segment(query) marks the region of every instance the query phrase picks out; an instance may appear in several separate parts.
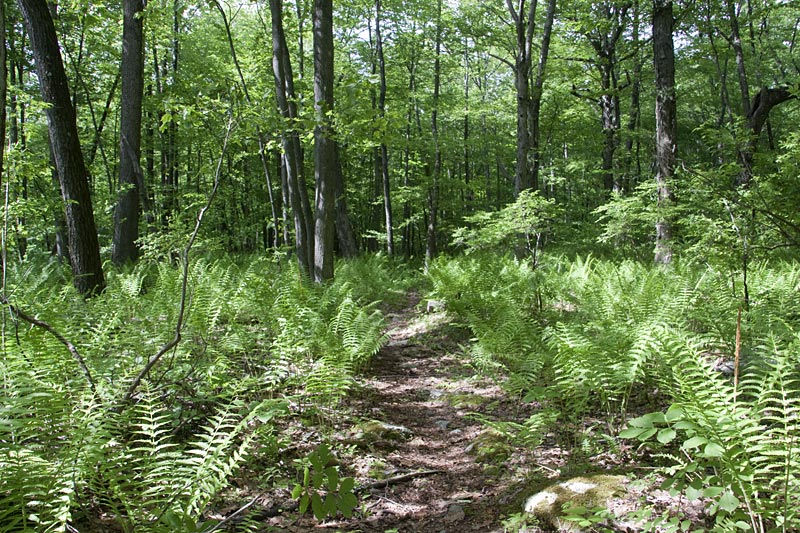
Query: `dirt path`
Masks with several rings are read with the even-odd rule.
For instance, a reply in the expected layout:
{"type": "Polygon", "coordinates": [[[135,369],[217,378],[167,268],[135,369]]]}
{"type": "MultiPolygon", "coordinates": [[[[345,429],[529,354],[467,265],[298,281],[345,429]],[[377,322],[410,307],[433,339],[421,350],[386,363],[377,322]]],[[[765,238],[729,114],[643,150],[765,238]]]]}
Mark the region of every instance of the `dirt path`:
{"type": "Polygon", "coordinates": [[[361,379],[361,387],[350,402],[354,418],[363,421],[381,421],[393,436],[389,438],[378,437],[367,446],[360,446],[352,459],[346,459],[359,484],[364,485],[409,474],[410,478],[360,493],[361,511],[353,519],[319,523],[304,519],[285,526],[287,531],[307,531],[325,529],[336,531],[419,533],[480,532],[501,532],[502,469],[488,473],[469,451],[470,446],[485,427],[467,414],[488,409],[506,408],[500,388],[477,375],[461,352],[458,336],[465,342],[464,333],[449,325],[444,313],[425,313],[418,304],[418,298],[412,295],[406,308],[388,316],[390,342],[375,356],[370,371],[361,379]]]}
{"type": "Polygon", "coordinates": [[[458,344],[448,336],[448,325],[443,314],[415,315],[416,303],[412,298],[409,308],[391,318],[390,342],[374,359],[372,370],[366,381],[362,414],[408,430],[408,437],[381,458],[386,474],[432,471],[436,473],[370,491],[369,516],[347,525],[365,532],[393,529],[403,532],[501,531],[493,481],[466,450],[483,428],[479,422],[466,416],[468,412],[499,399],[501,391],[491,384],[476,379],[473,369],[465,365],[458,344]]]}

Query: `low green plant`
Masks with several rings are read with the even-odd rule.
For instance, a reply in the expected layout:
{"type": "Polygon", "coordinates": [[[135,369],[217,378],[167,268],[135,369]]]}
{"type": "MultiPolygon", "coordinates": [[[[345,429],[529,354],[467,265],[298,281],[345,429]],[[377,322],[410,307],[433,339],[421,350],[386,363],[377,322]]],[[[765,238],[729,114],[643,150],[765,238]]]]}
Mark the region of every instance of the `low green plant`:
{"type": "Polygon", "coordinates": [[[336,460],[327,445],[322,444],[304,458],[297,461],[298,478],[302,480],[295,484],[292,493],[292,497],[298,500],[298,508],[301,515],[305,514],[309,508],[317,520],[334,517],[340,512],[346,517],[350,517],[358,504],[358,500],[355,494],[355,480],[351,477],[340,477],[336,460]]]}

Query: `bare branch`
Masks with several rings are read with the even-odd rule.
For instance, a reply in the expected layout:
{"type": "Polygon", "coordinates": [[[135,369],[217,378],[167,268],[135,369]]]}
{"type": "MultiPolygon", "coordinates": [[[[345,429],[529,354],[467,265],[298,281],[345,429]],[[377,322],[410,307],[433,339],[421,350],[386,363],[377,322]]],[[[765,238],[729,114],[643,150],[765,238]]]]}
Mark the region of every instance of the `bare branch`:
{"type": "Polygon", "coordinates": [[[87,366],[85,360],[78,350],[76,346],[70,342],[67,338],[52,326],[46,322],[29,315],[13,304],[3,294],[0,298],[0,304],[8,306],[12,313],[20,319],[44,330],[49,333],[65,346],[77,362],[81,368],[92,392],[96,394],[96,387],[90,371],[87,366]]]}
{"type": "Polygon", "coordinates": [[[227,149],[229,138],[234,125],[232,115],[228,122],[222,148],[215,173],[213,188],[206,202],[197,215],[195,227],[182,254],[182,260],[183,270],[181,292],[177,319],[173,338],[165,344],[156,354],[152,356],[130,385],[124,394],[122,403],[125,404],[129,402],[143,380],[164,355],[177,346],[180,341],[185,318],[188,287],[189,267],[189,255],[200,229],[203,218],[210,207],[218,191],[221,179],[222,166],[227,149]]]}

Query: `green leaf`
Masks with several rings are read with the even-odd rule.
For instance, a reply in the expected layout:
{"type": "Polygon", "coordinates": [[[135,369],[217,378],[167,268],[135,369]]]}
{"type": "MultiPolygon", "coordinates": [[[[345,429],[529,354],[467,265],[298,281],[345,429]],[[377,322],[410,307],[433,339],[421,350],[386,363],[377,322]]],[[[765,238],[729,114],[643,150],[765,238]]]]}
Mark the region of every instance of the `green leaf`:
{"type": "Polygon", "coordinates": [[[660,443],[665,444],[670,442],[675,439],[677,435],[676,431],[671,428],[664,428],[659,431],[656,438],[660,443]]]}
{"type": "Polygon", "coordinates": [[[337,496],[330,493],[326,495],[323,505],[323,509],[326,515],[331,517],[335,516],[337,512],[337,508],[338,500],[337,496]]]}
{"type": "Polygon", "coordinates": [[[353,493],[349,492],[342,495],[339,504],[339,508],[342,512],[344,516],[349,518],[352,514],[353,509],[358,505],[358,499],[353,493]]]}
{"type": "Polygon", "coordinates": [[[720,508],[729,513],[731,513],[739,507],[740,503],[738,499],[730,492],[725,492],[720,498],[718,503],[720,508]]]}
{"type": "Polygon", "coordinates": [[[665,415],[661,412],[652,412],[644,415],[633,419],[629,421],[628,425],[630,426],[644,428],[651,428],[657,423],[665,423],[666,419],[665,415]]]}
{"type": "Polygon", "coordinates": [[[703,496],[709,498],[714,498],[724,492],[724,488],[716,486],[708,487],[703,490],[703,496]]]}
{"type": "Polygon", "coordinates": [[[314,515],[317,520],[323,520],[327,516],[324,509],[323,502],[319,494],[314,493],[311,498],[311,503],[312,511],[314,515]]]}
{"type": "Polygon", "coordinates": [[[645,441],[649,439],[658,432],[657,428],[653,427],[654,428],[645,429],[639,437],[638,437],[640,441],[645,441]]]}
{"type": "Polygon", "coordinates": [[[294,487],[292,491],[292,498],[295,499],[299,498],[302,493],[303,487],[299,483],[294,485],[294,487]]]}
{"type": "Polygon", "coordinates": [[[310,501],[309,495],[304,493],[301,497],[299,502],[299,506],[298,508],[300,515],[303,515],[307,511],[310,501]]]}
{"type": "Polygon", "coordinates": [[[692,449],[697,448],[707,442],[707,439],[699,436],[696,436],[689,439],[683,443],[682,448],[685,449],[692,449]]]}
{"type": "Polygon", "coordinates": [[[710,442],[704,447],[704,455],[711,458],[720,457],[724,454],[725,449],[720,445],[716,443],[710,442]]]}
{"type": "Polygon", "coordinates": [[[635,427],[629,428],[623,430],[619,433],[619,437],[623,439],[635,439],[639,437],[646,429],[635,427]]]}
{"type": "Polygon", "coordinates": [[[666,422],[671,423],[675,422],[679,420],[684,416],[684,412],[682,408],[676,404],[672,404],[667,410],[665,414],[665,418],[666,422]]]}
{"type": "Polygon", "coordinates": [[[339,488],[339,493],[342,495],[349,493],[352,493],[355,487],[355,481],[353,477],[349,477],[341,479],[341,484],[339,488]]]}
{"type": "Polygon", "coordinates": [[[312,480],[313,486],[315,489],[319,489],[323,487],[324,481],[324,473],[322,472],[316,471],[313,473],[312,480]]]}
{"type": "Polygon", "coordinates": [[[700,498],[703,494],[702,487],[694,487],[695,483],[694,483],[686,488],[686,495],[689,500],[696,500],[700,498]]]}
{"type": "Polygon", "coordinates": [[[339,475],[335,467],[329,467],[325,469],[325,473],[327,478],[327,487],[329,491],[333,492],[337,490],[339,483],[339,475]]]}

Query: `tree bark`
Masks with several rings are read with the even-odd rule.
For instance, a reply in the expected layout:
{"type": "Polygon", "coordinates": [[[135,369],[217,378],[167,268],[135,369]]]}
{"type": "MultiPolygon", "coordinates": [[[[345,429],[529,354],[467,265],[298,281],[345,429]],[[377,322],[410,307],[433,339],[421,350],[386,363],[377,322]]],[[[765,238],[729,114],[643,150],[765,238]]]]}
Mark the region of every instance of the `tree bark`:
{"type": "Polygon", "coordinates": [[[112,261],[116,266],[135,261],[138,256],[137,240],[139,233],[140,187],[143,182],[142,171],[140,163],[143,92],[144,88],[144,47],[142,14],[145,6],[143,0],[123,0],[123,37],[121,70],[122,86],[120,124],[120,143],[119,196],[114,215],[114,231],[112,251],[112,261]]]}
{"type": "MultiPolygon", "coordinates": [[[[0,1],[0,191],[3,191],[3,169],[7,115],[6,113],[7,95],[7,83],[8,77],[5,18],[5,3],[0,1]]],[[[5,272],[5,254],[3,251],[2,258],[2,271],[5,272]]]]}
{"type": "Polygon", "coordinates": [[[320,283],[333,278],[334,272],[334,209],[336,201],[336,146],[333,137],[332,114],[334,103],[334,79],[333,7],[332,0],[315,0],[313,16],[314,88],[316,123],[314,133],[315,143],[314,154],[315,168],[316,200],[314,238],[314,281],[320,283]]]}
{"type": "Polygon", "coordinates": [[[431,129],[434,145],[434,159],[432,180],[428,190],[428,221],[426,235],[426,245],[425,264],[426,270],[432,261],[438,253],[437,233],[438,227],[438,203],[439,183],[442,167],[442,157],[438,121],[439,105],[441,85],[441,56],[442,34],[441,14],[442,10],[442,0],[437,0],[436,39],[435,46],[433,103],[431,115],[431,129]]]}
{"type": "Polygon", "coordinates": [[[31,42],[43,100],[48,106],[46,110],[50,138],[66,212],[71,265],[74,277],[74,283],[79,292],[87,296],[104,290],[105,284],[100,257],[98,240],[88,183],[88,175],[80,146],[74,109],[71,102],[68,83],[57,40],[53,20],[45,0],[18,0],[31,42]]]}
{"type": "Polygon", "coordinates": [[[339,252],[342,257],[349,258],[355,257],[358,253],[358,247],[348,211],[346,196],[346,191],[342,169],[338,143],[335,143],[335,169],[336,173],[335,192],[335,207],[336,213],[335,217],[336,235],[339,246],[339,252]]]}
{"type": "Polygon", "coordinates": [[[288,198],[292,210],[295,232],[295,247],[298,264],[303,271],[310,272],[313,253],[309,252],[310,235],[308,215],[311,211],[304,206],[301,190],[305,186],[302,174],[302,149],[297,132],[293,127],[293,123],[297,118],[292,70],[283,25],[283,9],[281,0],[270,0],[271,24],[273,47],[273,72],[276,89],[276,97],[280,113],[286,122],[285,129],[281,132],[288,198]]]}
{"type": "Polygon", "coordinates": [[[531,132],[530,120],[532,115],[532,108],[530,78],[532,66],[532,42],[537,4],[537,0],[532,0],[527,13],[525,7],[525,0],[519,0],[517,7],[512,4],[512,0],[506,0],[507,6],[515,25],[517,46],[514,69],[517,104],[517,134],[516,138],[517,150],[517,155],[514,192],[516,197],[523,189],[538,188],[538,183],[534,183],[534,176],[529,159],[531,144],[530,140],[531,132]]]}
{"type": "Polygon", "coordinates": [[[534,190],[538,187],[541,164],[540,133],[540,114],[545,74],[556,8],[556,0],[549,0],[544,23],[540,52],[536,73],[532,88],[530,127],[531,125],[532,182],[534,190]]]}
{"type": "Polygon", "coordinates": [[[655,263],[670,264],[672,257],[672,229],[671,216],[668,212],[675,201],[671,188],[676,158],[677,132],[673,30],[673,5],[671,0],[653,0],[653,41],[656,94],[655,112],[656,116],[656,171],[657,199],[659,211],[656,228],[655,263]]]}
{"type": "MultiPolygon", "coordinates": [[[[392,258],[394,251],[393,220],[391,198],[391,191],[388,156],[388,148],[385,141],[381,141],[380,148],[381,176],[384,204],[384,213],[387,244],[386,245],[387,255],[392,258]]],[[[376,49],[379,71],[379,78],[380,82],[378,102],[378,111],[381,118],[385,118],[385,105],[387,89],[386,80],[386,70],[382,36],[380,27],[381,15],[381,0],[376,0],[375,5],[376,12],[375,25],[376,49]]]]}

